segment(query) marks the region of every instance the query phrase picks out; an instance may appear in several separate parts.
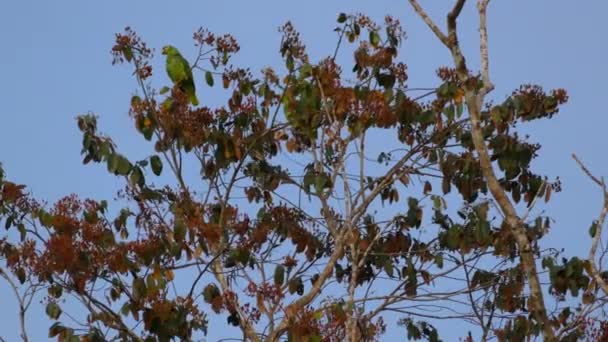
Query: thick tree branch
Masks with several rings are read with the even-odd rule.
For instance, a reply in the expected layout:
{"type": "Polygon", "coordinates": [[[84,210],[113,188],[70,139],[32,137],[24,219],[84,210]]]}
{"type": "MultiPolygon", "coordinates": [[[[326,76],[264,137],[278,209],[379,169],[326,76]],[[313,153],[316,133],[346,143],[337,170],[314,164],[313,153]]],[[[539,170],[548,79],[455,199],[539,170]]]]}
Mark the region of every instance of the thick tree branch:
{"type": "Polygon", "coordinates": [[[466,0],[458,0],[454,5],[453,10],[448,13],[447,18],[448,37],[450,45],[458,45],[457,32],[457,20],[462,10],[466,0]]]}
{"type": "Polygon", "coordinates": [[[456,72],[461,79],[467,79],[468,77],[465,60],[458,43],[457,28],[457,19],[463,7],[466,0],[458,0],[450,12],[447,17],[448,35],[446,36],[420,5],[417,0],[408,0],[416,12],[435,34],[440,41],[449,49],[455,62],[456,72]]]}
{"type": "MultiPolygon", "coordinates": [[[[505,191],[500,184],[494,171],[481,127],[481,111],[484,101],[485,93],[478,91],[475,87],[466,85],[469,77],[464,56],[461,51],[458,41],[456,21],[464,4],[465,0],[458,0],[452,10],[448,15],[448,40],[447,45],[442,36],[437,35],[451,51],[458,77],[465,86],[465,98],[471,121],[471,134],[475,149],[478,155],[481,169],[490,191],[504,215],[518,246],[522,265],[528,281],[530,290],[530,298],[529,305],[537,320],[543,326],[544,340],[549,341],[555,341],[555,335],[547,314],[543,297],[542,289],[539,279],[535,261],[532,251],[532,244],[528,238],[522,221],[505,191]]],[[[428,16],[415,0],[409,0],[415,10],[430,27],[428,16]]],[[[487,5],[487,1],[481,0],[481,11],[484,15],[484,27],[485,25],[485,12],[487,5]]],[[[487,41],[483,43],[487,47],[487,41]]]]}
{"type": "Polygon", "coordinates": [[[445,45],[449,47],[449,43],[448,38],[441,30],[424,10],[420,5],[417,0],[408,0],[416,12],[433,32],[441,42],[445,45]]]}
{"type": "Polygon", "coordinates": [[[478,0],[477,5],[480,21],[480,49],[481,71],[482,78],[483,82],[483,86],[480,92],[484,95],[488,93],[494,89],[494,86],[490,79],[489,72],[488,38],[487,27],[487,7],[490,1],[491,0],[478,0]]]}
{"type": "Polygon", "coordinates": [[[475,89],[465,89],[465,96],[471,120],[471,129],[472,139],[479,158],[480,166],[483,175],[487,182],[488,188],[499,206],[505,217],[505,219],[517,243],[523,268],[529,283],[530,293],[530,299],[529,304],[531,312],[534,312],[537,320],[542,324],[545,341],[554,341],[555,339],[553,330],[546,311],[542,290],[534,257],[532,251],[532,245],[527,236],[522,220],[518,215],[513,204],[500,184],[493,169],[487,146],[484,139],[481,124],[481,106],[483,102],[483,96],[475,93],[475,89]]]}

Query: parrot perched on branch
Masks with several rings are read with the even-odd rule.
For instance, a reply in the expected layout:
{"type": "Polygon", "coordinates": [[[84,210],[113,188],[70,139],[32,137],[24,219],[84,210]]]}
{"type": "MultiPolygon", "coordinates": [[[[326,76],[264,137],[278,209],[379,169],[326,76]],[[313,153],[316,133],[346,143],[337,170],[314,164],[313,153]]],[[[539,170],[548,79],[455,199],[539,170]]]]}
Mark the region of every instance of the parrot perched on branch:
{"type": "Polygon", "coordinates": [[[191,68],[188,62],[174,46],[169,45],[162,47],[162,54],[167,55],[166,66],[167,74],[174,84],[178,85],[183,92],[188,96],[191,103],[195,106],[199,104],[197,97],[196,97],[194,81],[191,68]]]}

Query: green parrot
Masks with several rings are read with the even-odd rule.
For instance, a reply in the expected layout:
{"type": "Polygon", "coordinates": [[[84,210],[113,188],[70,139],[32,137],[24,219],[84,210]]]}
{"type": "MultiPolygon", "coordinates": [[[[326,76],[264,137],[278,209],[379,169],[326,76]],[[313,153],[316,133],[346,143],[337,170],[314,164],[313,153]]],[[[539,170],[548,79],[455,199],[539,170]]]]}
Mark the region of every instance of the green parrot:
{"type": "Polygon", "coordinates": [[[196,97],[194,81],[190,66],[188,62],[174,46],[169,45],[162,47],[162,54],[167,55],[166,66],[167,74],[174,84],[178,84],[184,93],[189,96],[190,102],[195,106],[199,104],[197,97],[196,97]]]}

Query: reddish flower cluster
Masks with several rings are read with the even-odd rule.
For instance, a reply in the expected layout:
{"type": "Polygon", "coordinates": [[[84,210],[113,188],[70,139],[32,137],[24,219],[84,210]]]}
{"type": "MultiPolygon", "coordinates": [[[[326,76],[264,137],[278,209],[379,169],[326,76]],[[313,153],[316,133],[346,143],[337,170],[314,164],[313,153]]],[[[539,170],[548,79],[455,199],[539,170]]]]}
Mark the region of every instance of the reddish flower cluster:
{"type": "Polygon", "coordinates": [[[140,79],[146,79],[152,75],[152,68],[147,61],[153,57],[152,51],[130,27],[126,27],[124,33],[116,34],[115,45],[113,46],[111,51],[113,58],[112,64],[120,64],[125,62],[129,63],[133,62],[136,67],[136,73],[140,79]]]}

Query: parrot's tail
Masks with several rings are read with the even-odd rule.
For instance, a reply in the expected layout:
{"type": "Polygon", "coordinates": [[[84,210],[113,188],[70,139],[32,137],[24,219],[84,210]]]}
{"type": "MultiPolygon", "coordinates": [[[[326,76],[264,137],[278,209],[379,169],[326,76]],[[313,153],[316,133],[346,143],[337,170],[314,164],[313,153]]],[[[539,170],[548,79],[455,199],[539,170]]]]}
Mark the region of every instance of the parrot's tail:
{"type": "Polygon", "coordinates": [[[192,95],[190,98],[190,102],[191,102],[193,106],[198,106],[199,104],[199,102],[196,96],[197,95],[192,95]]]}

